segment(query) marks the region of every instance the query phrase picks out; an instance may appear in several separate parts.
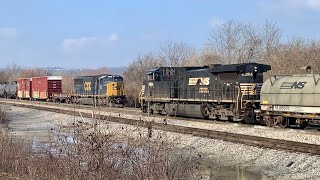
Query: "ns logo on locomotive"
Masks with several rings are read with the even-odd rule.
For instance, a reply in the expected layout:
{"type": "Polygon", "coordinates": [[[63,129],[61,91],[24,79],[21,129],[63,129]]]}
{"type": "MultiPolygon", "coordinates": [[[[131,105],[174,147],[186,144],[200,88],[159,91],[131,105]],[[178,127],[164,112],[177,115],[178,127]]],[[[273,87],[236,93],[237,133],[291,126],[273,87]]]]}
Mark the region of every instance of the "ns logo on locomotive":
{"type": "Polygon", "coordinates": [[[309,66],[302,68],[301,73],[297,75],[277,76],[273,75],[271,79],[264,81],[264,73],[272,69],[269,65],[256,63],[245,63],[241,64],[234,64],[224,65],[216,64],[208,66],[198,67],[160,67],[152,69],[148,71],[140,93],[140,101],[143,112],[155,113],[169,115],[175,115],[197,117],[208,119],[217,119],[231,121],[240,121],[252,124],[265,124],[268,126],[274,126],[287,127],[291,125],[297,125],[303,128],[309,124],[315,124],[319,125],[320,115],[320,101],[316,100],[320,98],[320,90],[318,82],[320,78],[319,74],[314,74],[309,66]]]}

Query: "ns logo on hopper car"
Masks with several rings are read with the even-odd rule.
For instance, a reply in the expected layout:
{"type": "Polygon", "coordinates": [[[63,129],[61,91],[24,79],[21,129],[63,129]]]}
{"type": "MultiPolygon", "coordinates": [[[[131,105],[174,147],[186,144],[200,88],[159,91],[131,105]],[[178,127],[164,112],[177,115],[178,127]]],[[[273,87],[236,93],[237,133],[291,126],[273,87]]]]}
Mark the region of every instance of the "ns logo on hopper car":
{"type": "Polygon", "coordinates": [[[280,89],[302,89],[306,86],[304,85],[308,82],[283,82],[280,87],[280,89]]]}

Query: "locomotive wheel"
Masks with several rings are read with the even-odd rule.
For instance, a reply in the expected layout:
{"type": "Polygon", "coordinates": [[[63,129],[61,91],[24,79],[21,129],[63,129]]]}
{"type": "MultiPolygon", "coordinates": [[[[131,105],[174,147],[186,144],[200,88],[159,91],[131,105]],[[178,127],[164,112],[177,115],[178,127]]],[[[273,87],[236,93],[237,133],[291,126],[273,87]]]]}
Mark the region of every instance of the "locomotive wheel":
{"type": "Polygon", "coordinates": [[[273,118],[269,116],[264,116],[263,119],[267,127],[268,126],[269,127],[273,127],[275,123],[273,118]]]}
{"type": "Polygon", "coordinates": [[[298,126],[302,129],[304,129],[308,124],[308,122],[306,121],[304,121],[298,126]]]}
{"type": "Polygon", "coordinates": [[[201,114],[202,115],[204,119],[209,119],[209,115],[207,114],[207,110],[206,109],[207,105],[203,104],[203,106],[202,104],[200,108],[201,114]]]}
{"type": "Polygon", "coordinates": [[[115,102],[112,100],[110,101],[109,102],[109,107],[114,107],[115,106],[115,102]]]}

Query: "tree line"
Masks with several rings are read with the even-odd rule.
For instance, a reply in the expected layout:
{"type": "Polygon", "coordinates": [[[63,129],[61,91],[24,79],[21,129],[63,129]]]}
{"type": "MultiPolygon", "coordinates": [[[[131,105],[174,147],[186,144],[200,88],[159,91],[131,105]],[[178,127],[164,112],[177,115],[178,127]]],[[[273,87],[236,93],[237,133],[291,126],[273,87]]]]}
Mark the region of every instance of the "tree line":
{"type": "Polygon", "coordinates": [[[288,38],[282,34],[283,32],[276,22],[268,20],[261,24],[256,25],[248,23],[244,23],[232,20],[229,20],[212,30],[202,49],[197,49],[186,43],[170,41],[161,44],[157,51],[148,52],[144,54],[140,54],[129,64],[128,69],[124,74],[124,78],[126,82],[126,91],[129,101],[133,102],[140,92],[143,80],[147,71],[152,68],[162,66],[201,66],[213,64],[227,64],[253,62],[268,64],[272,66],[272,70],[265,75],[268,77],[272,74],[290,74],[299,73],[301,66],[311,65],[315,71],[319,73],[318,68],[320,64],[320,40],[309,40],[305,38],[288,38]]]}

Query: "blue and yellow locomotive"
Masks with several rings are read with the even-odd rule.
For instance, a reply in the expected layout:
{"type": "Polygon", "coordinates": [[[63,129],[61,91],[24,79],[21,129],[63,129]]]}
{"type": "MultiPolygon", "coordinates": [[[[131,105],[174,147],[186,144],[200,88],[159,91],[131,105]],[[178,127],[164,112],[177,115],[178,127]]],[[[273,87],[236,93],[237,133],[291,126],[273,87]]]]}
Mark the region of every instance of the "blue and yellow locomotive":
{"type": "Polygon", "coordinates": [[[87,104],[91,104],[104,105],[112,107],[123,107],[126,100],[124,93],[124,85],[123,78],[118,75],[100,74],[102,75],[88,76],[82,76],[74,78],[74,90],[72,94],[71,92],[70,98],[71,103],[87,104]]]}

